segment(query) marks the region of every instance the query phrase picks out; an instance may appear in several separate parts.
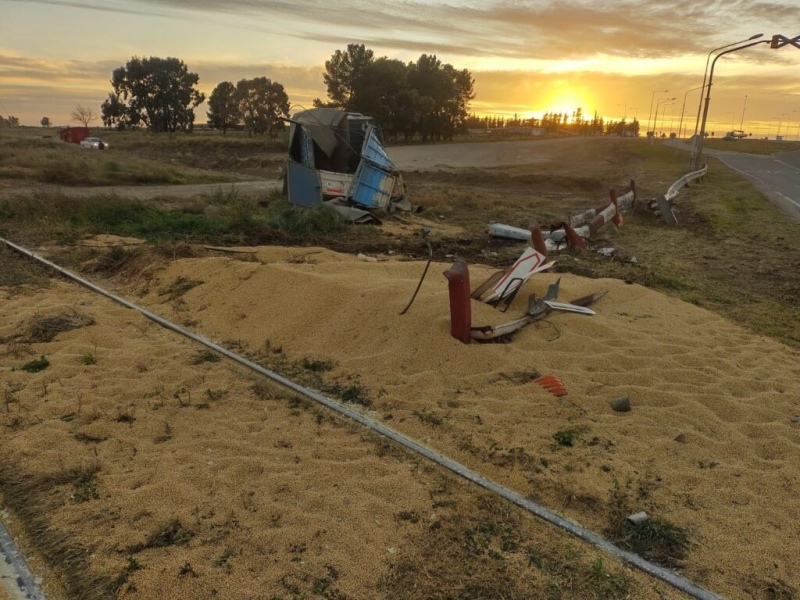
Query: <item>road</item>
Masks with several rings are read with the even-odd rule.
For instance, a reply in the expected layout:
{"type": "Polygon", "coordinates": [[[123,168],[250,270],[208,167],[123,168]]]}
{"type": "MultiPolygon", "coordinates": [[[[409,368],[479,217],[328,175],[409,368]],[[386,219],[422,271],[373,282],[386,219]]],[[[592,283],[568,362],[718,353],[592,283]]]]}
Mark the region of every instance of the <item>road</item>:
{"type": "Polygon", "coordinates": [[[800,221],[800,151],[764,156],[730,152],[718,152],[713,155],[729,167],[742,174],[756,183],[757,187],[785,212],[795,220],[800,221]]]}
{"type": "Polygon", "coordinates": [[[387,151],[396,167],[401,171],[450,169],[455,168],[488,167],[543,163],[552,159],[552,147],[567,144],[575,138],[561,138],[561,139],[458,143],[448,144],[434,144],[390,147],[387,151]]]}
{"type": "MultiPolygon", "coordinates": [[[[754,182],[758,188],[762,192],[790,218],[795,221],[800,222],[800,151],[778,153],[771,155],[758,155],[739,152],[704,149],[704,154],[714,157],[730,168],[736,171],[754,182]]],[[[691,145],[681,142],[672,142],[675,147],[689,151],[691,145]]]]}

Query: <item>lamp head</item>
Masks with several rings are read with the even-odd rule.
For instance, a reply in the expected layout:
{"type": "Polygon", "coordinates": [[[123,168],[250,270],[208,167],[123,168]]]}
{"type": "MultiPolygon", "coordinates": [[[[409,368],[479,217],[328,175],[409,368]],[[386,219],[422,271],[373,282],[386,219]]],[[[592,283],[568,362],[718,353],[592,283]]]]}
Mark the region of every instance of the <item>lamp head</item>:
{"type": "Polygon", "coordinates": [[[754,35],[747,39],[750,40],[754,40],[763,37],[764,34],[763,33],[759,33],[754,35]]]}

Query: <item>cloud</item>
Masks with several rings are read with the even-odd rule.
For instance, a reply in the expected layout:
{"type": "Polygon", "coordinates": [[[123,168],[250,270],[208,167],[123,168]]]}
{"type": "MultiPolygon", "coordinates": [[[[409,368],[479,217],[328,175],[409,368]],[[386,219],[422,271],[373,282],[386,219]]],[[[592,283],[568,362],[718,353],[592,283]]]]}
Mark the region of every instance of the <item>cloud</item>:
{"type": "Polygon", "coordinates": [[[164,16],[221,14],[241,17],[241,26],[260,30],[262,20],[274,26],[276,19],[282,23],[280,30],[283,34],[305,40],[327,41],[344,44],[350,41],[362,41],[378,48],[479,57],[489,56],[552,60],[585,58],[598,55],[657,59],[696,53],[703,54],[717,45],[717,39],[737,39],[742,27],[761,22],[791,21],[797,6],[790,0],[753,3],[749,0],[711,0],[701,3],[691,0],[617,0],[601,2],[582,0],[557,0],[520,2],[516,0],[402,0],[345,0],[335,4],[325,0],[144,0],[136,3],[119,0],[23,0],[27,3],[34,2],[99,11],[164,16]]]}

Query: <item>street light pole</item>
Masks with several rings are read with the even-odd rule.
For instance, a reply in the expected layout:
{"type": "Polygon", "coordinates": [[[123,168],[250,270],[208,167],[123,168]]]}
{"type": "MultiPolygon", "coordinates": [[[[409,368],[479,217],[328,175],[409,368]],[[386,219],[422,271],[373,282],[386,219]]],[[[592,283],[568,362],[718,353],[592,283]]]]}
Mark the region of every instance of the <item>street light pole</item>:
{"type": "Polygon", "coordinates": [[[747,103],[747,95],[745,95],[744,103],[743,107],[741,120],[740,125],[740,131],[744,132],[743,131],[743,126],[745,111],[747,103]]]}
{"type": "Polygon", "coordinates": [[[670,99],[665,99],[658,102],[657,103],[655,116],[654,121],[653,133],[655,138],[655,130],[657,129],[658,123],[658,111],[660,106],[665,103],[670,103],[676,99],[674,98],[668,98],[670,99]]]}
{"type": "MultiPolygon", "coordinates": [[[[703,84],[702,88],[706,87],[707,76],[710,58],[715,52],[749,41],[763,37],[763,33],[756,34],[747,39],[719,47],[714,49],[708,54],[704,74],[703,84]]],[[[703,101],[703,97],[701,92],[694,134],[697,135],[700,121],[700,115],[702,111],[703,101]]]]}
{"type": "Polygon", "coordinates": [[[667,93],[669,90],[656,90],[652,92],[650,109],[648,119],[648,128],[646,132],[649,138],[651,122],[652,113],[654,97],[656,93],[667,93]]]}
{"type": "Polygon", "coordinates": [[[693,158],[693,164],[695,169],[699,169],[702,158],[702,151],[705,134],[705,130],[710,102],[710,96],[713,79],[713,75],[716,62],[719,58],[729,53],[744,49],[763,43],[770,43],[770,40],[762,40],[739,46],[726,50],[717,55],[712,62],[707,84],[705,104],[703,111],[702,125],[697,143],[696,152],[693,158]]]}
{"type": "MultiPolygon", "coordinates": [[[[681,113],[681,117],[679,125],[678,139],[682,138],[681,137],[682,129],[682,124],[684,116],[685,110],[686,100],[688,93],[701,89],[705,86],[705,81],[703,86],[690,89],[685,92],[683,102],[681,113]]],[[[702,98],[702,92],[701,94],[701,100],[702,98]]]]}

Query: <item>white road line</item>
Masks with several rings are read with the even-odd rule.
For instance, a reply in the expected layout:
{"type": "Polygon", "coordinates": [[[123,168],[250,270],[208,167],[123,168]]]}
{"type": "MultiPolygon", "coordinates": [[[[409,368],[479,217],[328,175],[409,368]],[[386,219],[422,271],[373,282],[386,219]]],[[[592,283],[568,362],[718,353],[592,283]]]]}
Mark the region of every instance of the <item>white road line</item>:
{"type": "Polygon", "coordinates": [[[790,198],[781,193],[776,191],[776,194],[780,196],[785,200],[789,202],[799,209],[800,209],[800,203],[790,198]]]}

